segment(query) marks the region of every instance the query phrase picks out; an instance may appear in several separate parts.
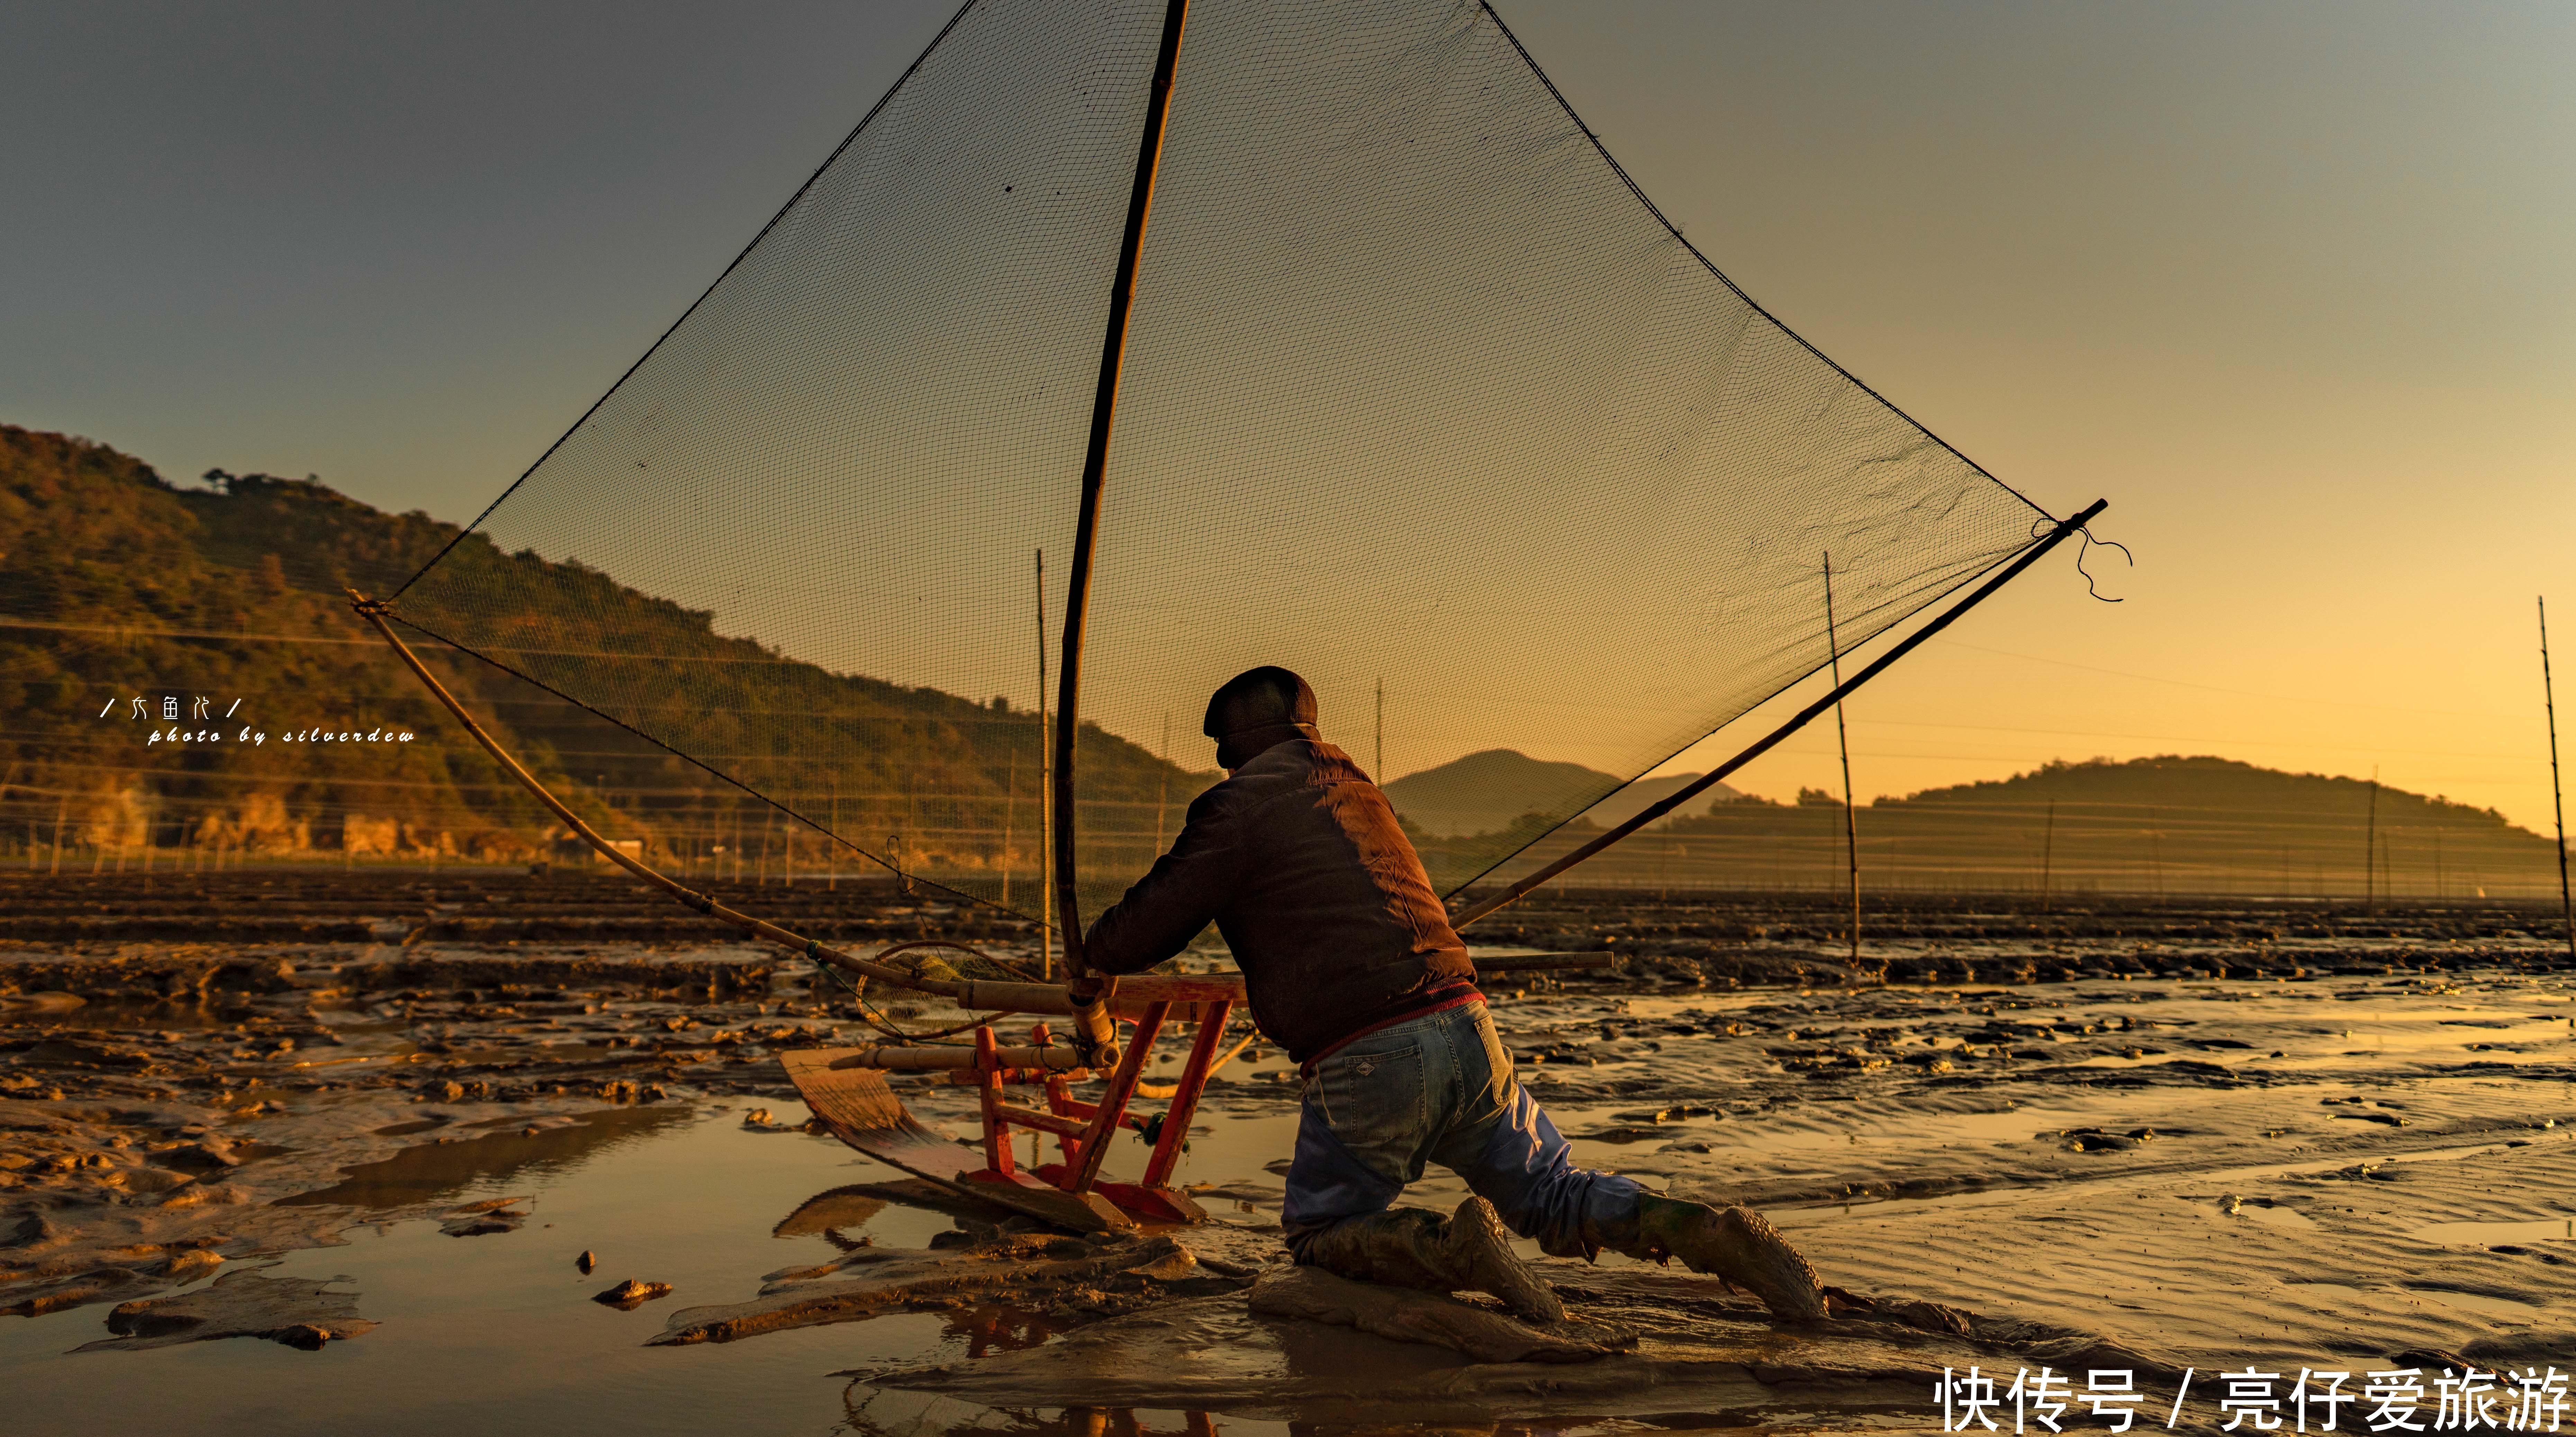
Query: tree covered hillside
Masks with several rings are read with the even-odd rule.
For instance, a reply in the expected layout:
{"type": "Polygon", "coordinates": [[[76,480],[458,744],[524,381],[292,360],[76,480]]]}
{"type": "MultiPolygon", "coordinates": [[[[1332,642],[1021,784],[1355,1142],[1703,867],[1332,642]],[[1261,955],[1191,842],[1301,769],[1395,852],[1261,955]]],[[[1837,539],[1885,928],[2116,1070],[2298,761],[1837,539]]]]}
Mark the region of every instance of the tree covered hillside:
{"type": "MultiPolygon", "coordinates": [[[[459,531],[422,513],[387,514],[312,481],[211,472],[202,487],[172,485],[136,459],[90,441],[0,425],[0,681],[12,702],[0,746],[0,852],[67,851],[75,862],[129,862],[151,853],[451,853],[511,858],[544,850],[557,827],[492,764],[349,609],[346,588],[387,595],[459,531]]],[[[1036,864],[1039,720],[1001,705],[824,670],[713,630],[709,615],[634,591],[587,567],[508,554],[469,534],[448,562],[468,566],[484,598],[574,651],[661,736],[913,871],[1036,864]]],[[[819,844],[790,854],[787,825],[731,785],[534,686],[414,635],[414,645],[496,736],[609,833],[694,862],[816,863],[819,844]]],[[[1143,845],[1206,781],[1086,725],[1081,741],[1085,826],[1143,845]]]]}

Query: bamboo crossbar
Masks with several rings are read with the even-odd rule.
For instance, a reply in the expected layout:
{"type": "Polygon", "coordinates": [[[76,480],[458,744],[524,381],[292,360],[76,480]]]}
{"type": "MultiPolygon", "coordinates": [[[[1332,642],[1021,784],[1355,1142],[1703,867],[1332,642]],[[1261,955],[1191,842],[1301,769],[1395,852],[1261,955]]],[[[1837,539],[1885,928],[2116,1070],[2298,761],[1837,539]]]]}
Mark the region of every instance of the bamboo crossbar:
{"type": "MultiPolygon", "coordinates": [[[[882,1045],[858,1049],[829,1063],[832,1070],[872,1068],[896,1071],[966,1070],[979,1066],[977,1049],[959,1046],[902,1046],[882,1045]]],[[[1083,1067],[1079,1054],[1068,1045],[1046,1046],[1010,1046],[997,1048],[996,1058],[1000,1068],[1062,1071],[1083,1067]]]]}
{"type": "Polygon", "coordinates": [[[1854,675],[1718,767],[1490,897],[1467,905],[1451,918],[1453,928],[1463,928],[1512,903],[1576,865],[1669,814],[1776,746],[1987,598],[2105,510],[2108,500],[2098,500],[2036,540],[1974,591],[1854,675]]]}
{"type": "Polygon", "coordinates": [[[1085,1118],[1062,1115],[1016,1103],[996,1102],[994,1108],[996,1115],[1012,1126],[1040,1130],[1075,1139],[1086,1138],[1091,1123],[1085,1118]]]}

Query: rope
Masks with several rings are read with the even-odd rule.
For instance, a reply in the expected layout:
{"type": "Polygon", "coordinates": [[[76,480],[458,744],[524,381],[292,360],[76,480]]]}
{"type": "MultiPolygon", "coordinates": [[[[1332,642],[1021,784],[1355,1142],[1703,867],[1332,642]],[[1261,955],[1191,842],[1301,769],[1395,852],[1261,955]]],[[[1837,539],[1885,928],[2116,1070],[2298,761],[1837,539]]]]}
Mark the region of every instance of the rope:
{"type": "MultiPolygon", "coordinates": [[[[2130,567],[2134,567],[2134,556],[2125,546],[2117,541],[2102,540],[2091,534],[2087,525],[2077,527],[2076,532],[2081,541],[2075,557],[2075,565],[2080,576],[2086,578],[2089,595],[2098,601],[2109,603],[2125,602],[2124,598],[2102,596],[2095,584],[2094,577],[2085,567],[2084,556],[2089,547],[2098,546],[2117,549],[2130,567]]],[[[2035,520],[2032,529],[2034,539],[2041,537],[2042,525],[2035,520]]]]}
{"type": "MultiPolygon", "coordinates": [[[[712,897],[691,889],[611,845],[541,783],[487,732],[392,630],[389,620],[393,604],[350,591],[353,610],[377,629],[399,657],[488,754],[574,833],[603,857],[697,911],[742,928],[770,942],[798,950],[819,968],[845,968],[904,987],[944,996],[961,997],[970,985],[945,983],[896,967],[827,949],[816,940],[716,903],[712,897]]],[[[907,1034],[874,1009],[854,987],[850,990],[865,1019],[881,1032],[908,1045],[989,1025],[999,1013],[928,1034],[907,1034]]],[[[921,940],[883,950],[889,954],[927,946],[956,947],[1001,966],[1008,966],[973,949],[940,940],[921,940]]]]}
{"type": "MultiPolygon", "coordinates": [[[[819,942],[808,940],[806,957],[821,971],[828,973],[847,991],[862,1017],[875,1030],[908,1046],[965,1046],[960,1044],[942,1044],[934,1041],[993,1024],[1002,1014],[991,1014],[951,1027],[918,1033],[903,1031],[864,998],[861,987],[852,985],[843,975],[819,958],[819,942]]],[[[1024,969],[965,944],[947,940],[912,940],[880,950],[873,960],[882,963],[899,954],[920,949],[946,948],[966,953],[1015,976],[1027,978],[1024,969]]]]}

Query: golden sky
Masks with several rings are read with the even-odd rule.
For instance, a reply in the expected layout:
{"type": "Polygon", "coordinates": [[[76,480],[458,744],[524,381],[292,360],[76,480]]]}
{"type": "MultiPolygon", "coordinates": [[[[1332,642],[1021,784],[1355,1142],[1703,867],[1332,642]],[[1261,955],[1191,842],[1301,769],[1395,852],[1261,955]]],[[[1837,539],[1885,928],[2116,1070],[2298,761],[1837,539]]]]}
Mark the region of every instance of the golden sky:
{"type": "MultiPolygon", "coordinates": [[[[2100,534],[2129,544],[2139,567],[2094,550],[2106,606],[2056,557],[1854,701],[1855,778],[1865,796],[2010,773],[2053,758],[2203,752],[2388,782],[2486,805],[2545,832],[2550,810],[2531,598],[2563,592],[2567,651],[2576,654],[2570,467],[2576,441],[2576,313],[2566,255],[2576,226],[2576,10],[2559,4],[1771,5],[1498,2],[1498,8],[1646,191],[1755,299],[1984,467],[2060,513],[2110,497],[2100,534]]],[[[0,420],[97,436],[183,477],[208,467],[319,475],[373,504],[468,519],[597,396],[743,242],[945,19],[944,5],[780,6],[718,24],[693,7],[624,7],[633,24],[491,6],[365,16],[256,6],[135,27],[78,6],[13,6],[0,41],[46,58],[0,99],[13,206],[0,222],[0,260],[22,278],[0,359],[0,420]]],[[[1459,737],[1423,720],[1454,698],[1389,679],[1387,760],[1395,773],[1454,754],[1459,737]]],[[[1749,769],[1738,785],[1775,796],[1834,779],[1827,727],[1749,769]]],[[[1361,750],[1366,721],[1337,694],[1326,724],[1361,750]]],[[[1758,715],[1674,766],[1697,767],[1758,729],[1758,715]]]]}

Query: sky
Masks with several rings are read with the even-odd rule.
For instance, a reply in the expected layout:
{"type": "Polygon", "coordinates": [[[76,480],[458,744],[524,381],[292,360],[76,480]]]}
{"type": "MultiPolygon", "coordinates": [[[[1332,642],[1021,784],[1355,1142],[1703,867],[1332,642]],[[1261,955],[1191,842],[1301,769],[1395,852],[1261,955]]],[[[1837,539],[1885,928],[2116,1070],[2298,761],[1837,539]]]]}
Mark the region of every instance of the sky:
{"type": "MultiPolygon", "coordinates": [[[[2576,635],[2569,536],[2576,433],[2576,91],[2562,82],[2576,10],[2561,4],[1764,5],[1497,0],[1497,8],[1645,191],[1751,296],[1955,447],[2056,513],[2109,498],[2095,532],[2135,553],[2089,552],[2106,603],[2057,555],[1865,690],[1850,705],[1854,780],[1864,799],[2089,757],[2204,752],[2450,795],[2547,831],[2551,800],[2532,599],[2564,593],[2563,635],[2576,635]]],[[[313,475],[375,505],[468,520],[599,395],[749,238],[947,19],[942,5],[20,5],[0,13],[0,48],[17,57],[0,122],[0,421],[94,436],[182,478],[209,468],[313,475]]],[[[1743,772],[1737,786],[1773,796],[1838,785],[1831,728],[1818,726],[1743,772]]],[[[1437,737],[1406,730],[1444,699],[1389,683],[1388,769],[1437,737]]],[[[1669,767],[1702,768],[1762,727],[1757,713],[1669,767]]]]}

